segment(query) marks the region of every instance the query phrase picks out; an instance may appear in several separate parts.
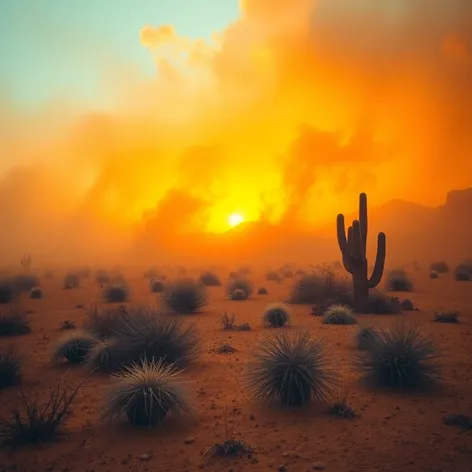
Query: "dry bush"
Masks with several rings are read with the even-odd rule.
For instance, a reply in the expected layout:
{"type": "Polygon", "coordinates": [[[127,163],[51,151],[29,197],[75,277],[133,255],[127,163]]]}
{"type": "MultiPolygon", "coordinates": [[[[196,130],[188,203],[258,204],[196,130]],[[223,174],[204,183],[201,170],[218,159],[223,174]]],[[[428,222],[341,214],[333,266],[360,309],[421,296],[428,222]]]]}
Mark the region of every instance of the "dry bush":
{"type": "Polygon", "coordinates": [[[387,274],[386,280],[385,284],[388,291],[392,291],[409,292],[413,290],[413,284],[407,273],[404,269],[394,269],[387,274]]]}
{"type": "Polygon", "coordinates": [[[264,311],[263,316],[263,322],[266,327],[277,328],[281,328],[287,325],[291,317],[291,313],[288,307],[281,303],[270,304],[264,311]]]}
{"type": "Polygon", "coordinates": [[[104,287],[103,292],[103,297],[107,302],[112,303],[123,303],[129,300],[130,292],[129,286],[125,283],[121,284],[114,284],[104,287]]]}
{"type": "Polygon", "coordinates": [[[253,292],[253,285],[250,280],[246,278],[239,277],[229,280],[226,289],[227,296],[232,299],[233,294],[236,290],[240,290],[244,291],[246,295],[245,299],[249,298],[253,292]]]}
{"type": "Polygon", "coordinates": [[[60,363],[66,360],[71,364],[81,364],[85,362],[88,354],[98,341],[97,338],[87,331],[81,330],[73,330],[72,332],[64,334],[56,343],[53,349],[52,357],[53,363],[60,363]]]}
{"type": "Polygon", "coordinates": [[[8,309],[7,311],[0,313],[0,337],[5,336],[14,336],[23,335],[27,334],[31,332],[30,322],[27,315],[22,311],[21,311],[19,307],[13,306],[8,309]]]}
{"type": "Polygon", "coordinates": [[[205,286],[191,279],[187,278],[185,279],[178,279],[166,285],[164,292],[162,294],[162,300],[169,311],[176,314],[194,314],[200,312],[207,303],[208,297],[205,286]]]}
{"type": "Polygon", "coordinates": [[[340,325],[352,325],[357,324],[357,320],[352,309],[348,306],[344,305],[333,305],[324,313],[322,321],[323,324],[340,325]]]}
{"type": "Polygon", "coordinates": [[[21,373],[22,359],[14,345],[9,345],[1,348],[0,351],[0,390],[7,387],[19,384],[21,380],[21,373]]]}
{"type": "Polygon", "coordinates": [[[199,282],[204,285],[209,287],[220,286],[221,286],[221,281],[217,275],[215,273],[211,272],[204,272],[199,278],[199,282]]]}

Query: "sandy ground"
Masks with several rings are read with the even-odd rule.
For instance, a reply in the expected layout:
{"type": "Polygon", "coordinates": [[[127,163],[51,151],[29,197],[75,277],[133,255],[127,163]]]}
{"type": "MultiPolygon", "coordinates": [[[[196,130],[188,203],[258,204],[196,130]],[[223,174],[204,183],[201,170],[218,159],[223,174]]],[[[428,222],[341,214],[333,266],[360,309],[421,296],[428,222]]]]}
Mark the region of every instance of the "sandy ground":
{"type": "MultiPolygon", "coordinates": [[[[294,280],[286,280],[280,284],[263,281],[262,277],[254,278],[257,286],[266,286],[270,294],[256,297],[244,302],[226,301],[223,287],[210,288],[210,304],[201,315],[187,317],[188,321],[197,323],[203,337],[203,350],[199,360],[183,374],[191,383],[197,414],[193,420],[169,420],[162,429],[135,430],[125,425],[102,425],[97,421],[102,395],[110,380],[105,376],[93,375],[79,393],[66,428],[68,434],[60,442],[24,448],[15,452],[0,450],[0,471],[109,472],[132,471],[253,471],[280,470],[303,472],[313,470],[365,472],[395,471],[408,472],[472,471],[472,434],[442,423],[443,416],[452,413],[472,413],[472,283],[456,283],[449,275],[432,281],[417,273],[413,298],[420,311],[394,316],[362,315],[359,323],[387,326],[399,317],[410,318],[425,330],[439,335],[438,345],[442,351],[443,382],[434,393],[408,394],[374,392],[361,386],[351,364],[355,351],[351,343],[354,327],[322,325],[320,319],[310,315],[311,306],[293,306],[292,329],[305,328],[328,339],[332,349],[333,363],[347,379],[350,405],[361,415],[357,420],[346,420],[330,417],[322,406],[313,405],[303,409],[286,410],[265,408],[250,402],[244,389],[242,375],[259,336],[266,330],[261,325],[261,314],[267,304],[285,298],[294,280]],[[254,449],[253,457],[241,459],[205,458],[204,454],[213,444],[224,440],[224,413],[226,407],[236,409],[236,434],[254,449]],[[254,329],[248,332],[222,332],[219,322],[221,311],[235,312],[239,322],[248,321],[254,329]],[[455,325],[431,323],[434,311],[459,309],[462,322],[455,325]],[[230,342],[238,351],[232,354],[215,354],[211,349],[223,342],[230,342]]],[[[25,359],[22,384],[25,391],[33,391],[42,396],[64,374],[64,370],[50,365],[51,346],[62,333],[57,329],[65,319],[75,321],[79,327],[84,319],[84,309],[76,308],[77,304],[91,305],[96,298],[97,288],[93,281],[85,282],[79,290],[62,291],[60,278],[43,282],[45,299],[24,301],[24,308],[31,310],[32,333],[15,338],[0,338],[1,345],[14,341],[25,359]]],[[[133,289],[132,302],[156,304],[156,296],[149,292],[147,280],[139,275],[128,279],[133,289]]],[[[17,387],[0,392],[0,416],[6,412],[5,402],[14,402],[18,392],[17,387]]],[[[68,372],[67,378],[78,381],[88,373],[83,366],[68,372]]]]}

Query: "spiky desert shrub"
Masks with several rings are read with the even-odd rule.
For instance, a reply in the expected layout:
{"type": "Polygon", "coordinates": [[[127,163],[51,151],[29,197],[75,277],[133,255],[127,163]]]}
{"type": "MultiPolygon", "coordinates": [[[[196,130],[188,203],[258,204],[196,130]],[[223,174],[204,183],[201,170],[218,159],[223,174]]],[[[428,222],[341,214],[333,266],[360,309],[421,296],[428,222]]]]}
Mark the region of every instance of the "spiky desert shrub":
{"type": "Polygon", "coordinates": [[[302,405],[313,400],[326,402],[327,398],[333,394],[333,389],[336,385],[336,376],[329,366],[329,358],[324,340],[312,338],[308,332],[299,332],[292,336],[282,332],[276,335],[263,337],[254,354],[254,360],[250,365],[248,373],[248,387],[253,400],[264,401],[274,400],[286,405],[302,405]]]}
{"type": "Polygon", "coordinates": [[[12,307],[4,312],[0,313],[0,336],[11,336],[22,335],[27,334],[31,332],[30,322],[28,318],[27,314],[22,311],[17,307],[12,307]]]}
{"type": "Polygon", "coordinates": [[[122,303],[126,302],[129,298],[130,294],[130,290],[127,284],[112,284],[104,287],[103,292],[103,297],[107,302],[114,303],[122,303]]]}
{"type": "Polygon", "coordinates": [[[251,329],[251,327],[249,323],[248,322],[244,322],[241,324],[236,326],[235,329],[238,331],[250,331],[251,329]]]}
{"type": "Polygon", "coordinates": [[[354,342],[356,349],[363,350],[368,349],[375,339],[377,332],[375,328],[371,326],[366,326],[364,327],[359,327],[354,336],[354,342]]]}
{"type": "Polygon", "coordinates": [[[42,405],[38,400],[36,396],[30,397],[26,396],[24,392],[20,390],[20,399],[19,406],[14,407],[8,406],[9,418],[0,418],[0,440],[5,444],[18,446],[33,443],[42,443],[54,440],[61,434],[61,431],[66,422],[71,411],[71,405],[84,381],[73,387],[69,384],[64,384],[60,382],[50,390],[48,398],[42,405]]]}
{"type": "Polygon", "coordinates": [[[221,281],[217,275],[212,272],[204,272],[199,278],[199,282],[204,285],[207,286],[219,286],[221,285],[221,281]]]}
{"type": "Polygon", "coordinates": [[[266,327],[277,328],[281,328],[287,325],[291,316],[289,308],[285,305],[281,303],[277,303],[268,306],[264,311],[263,316],[263,322],[266,327]]]}
{"type": "Polygon", "coordinates": [[[239,277],[240,278],[235,278],[230,280],[226,288],[226,292],[228,297],[232,299],[232,296],[236,290],[243,290],[246,294],[245,299],[249,298],[253,292],[253,286],[252,282],[248,279],[239,277]]]}
{"type": "Polygon", "coordinates": [[[3,347],[0,351],[0,390],[6,387],[19,384],[21,380],[21,373],[22,359],[14,345],[10,345],[7,347],[3,347]]]}
{"type": "Polygon", "coordinates": [[[455,311],[450,311],[448,312],[436,312],[433,319],[434,322],[445,323],[458,323],[459,321],[459,312],[455,311]]]}
{"type": "Polygon", "coordinates": [[[242,289],[236,289],[230,296],[230,300],[235,301],[242,301],[247,300],[248,296],[246,291],[242,289]]]}
{"type": "Polygon", "coordinates": [[[29,294],[29,298],[32,299],[42,299],[43,297],[43,292],[41,288],[39,287],[34,287],[30,290],[29,294]]]}
{"type": "Polygon", "coordinates": [[[98,307],[94,307],[86,312],[86,318],[84,322],[84,329],[91,332],[98,338],[105,339],[116,334],[126,315],[126,311],[122,308],[111,308],[99,309],[98,307]]]}
{"type": "Polygon", "coordinates": [[[391,328],[381,329],[367,350],[360,352],[357,365],[363,379],[371,385],[377,387],[404,388],[402,389],[415,388],[429,385],[439,378],[438,354],[432,337],[423,335],[417,327],[399,322],[391,328]]]}
{"type": "Polygon", "coordinates": [[[414,311],[415,309],[414,305],[412,301],[412,300],[406,298],[401,301],[401,307],[403,311],[414,311]]]}
{"type": "Polygon", "coordinates": [[[280,275],[277,272],[273,271],[268,271],[266,275],[266,280],[269,281],[274,281],[279,282],[281,279],[280,275]]]}
{"type": "Polygon", "coordinates": [[[69,273],[64,277],[63,284],[63,289],[66,290],[70,290],[74,289],[79,288],[80,284],[80,279],[77,274],[73,273],[69,273]]]}
{"type": "Polygon", "coordinates": [[[176,414],[182,413],[191,414],[192,410],[188,395],[184,389],[185,382],[180,379],[181,372],[173,365],[166,364],[161,360],[149,360],[145,359],[139,364],[133,364],[125,368],[123,372],[112,375],[116,383],[106,394],[103,417],[105,421],[117,420],[125,416],[134,426],[143,426],[160,425],[169,413],[176,414]]]}
{"type": "Polygon", "coordinates": [[[443,420],[444,424],[453,426],[457,426],[461,428],[466,431],[472,431],[472,417],[461,413],[455,414],[451,414],[446,416],[443,420]]]}
{"type": "Polygon", "coordinates": [[[86,364],[90,366],[94,370],[101,372],[113,372],[118,370],[129,361],[130,354],[132,353],[132,349],[125,344],[122,339],[116,338],[106,338],[108,339],[100,340],[94,344],[88,352],[85,359],[86,364]]]}
{"type": "Polygon", "coordinates": [[[164,292],[162,294],[162,299],[167,309],[172,312],[178,314],[190,314],[199,312],[206,305],[208,298],[205,286],[191,279],[185,278],[183,279],[178,279],[166,285],[164,292]]]}
{"type": "Polygon", "coordinates": [[[0,280],[0,304],[4,304],[12,302],[14,298],[14,293],[11,285],[8,281],[4,280],[0,280]]]}
{"type": "Polygon", "coordinates": [[[58,363],[62,362],[65,360],[72,364],[77,364],[84,363],[88,354],[97,342],[97,338],[90,333],[82,330],[74,330],[73,332],[63,335],[56,343],[53,350],[52,357],[53,362],[58,363]]]}
{"type": "Polygon", "coordinates": [[[267,289],[263,287],[261,287],[260,289],[259,287],[257,294],[260,295],[267,295],[268,293],[267,289]]]}
{"type": "Polygon", "coordinates": [[[322,321],[323,324],[342,325],[352,325],[357,324],[357,320],[353,312],[349,306],[343,305],[333,305],[324,313],[322,321]]]}
{"type": "Polygon", "coordinates": [[[439,274],[437,272],[433,271],[430,272],[430,277],[431,279],[435,279],[439,278],[439,274]]]}
{"type": "Polygon", "coordinates": [[[19,293],[28,293],[32,288],[40,286],[40,280],[37,276],[30,274],[20,274],[15,276],[11,280],[11,285],[14,292],[19,293]]]}
{"type": "Polygon", "coordinates": [[[150,286],[151,292],[156,293],[162,293],[165,289],[165,284],[163,280],[161,280],[153,278],[150,282],[150,286]]]}
{"type": "Polygon", "coordinates": [[[235,314],[233,314],[229,315],[228,313],[224,312],[221,318],[221,323],[224,330],[231,330],[235,329],[236,323],[236,318],[235,314]]]}
{"type": "Polygon", "coordinates": [[[458,264],[454,270],[454,277],[456,281],[468,281],[472,280],[472,264],[466,262],[462,262],[464,263],[458,264]]]}
{"type": "Polygon", "coordinates": [[[402,269],[394,269],[387,274],[386,281],[386,288],[390,291],[394,291],[409,292],[413,290],[413,284],[406,271],[402,269]]]}
{"type": "Polygon", "coordinates": [[[350,304],[352,299],[351,292],[351,287],[347,279],[341,278],[328,268],[322,268],[311,274],[302,276],[295,282],[288,300],[292,304],[324,304],[326,300],[330,300],[330,304],[350,304]]]}
{"type": "Polygon", "coordinates": [[[437,262],[433,262],[430,266],[430,271],[433,272],[433,271],[439,274],[441,274],[448,273],[450,269],[448,264],[446,262],[442,261],[435,261],[437,262]]]}
{"type": "Polygon", "coordinates": [[[368,314],[380,314],[378,315],[398,314],[402,312],[401,304],[398,298],[389,296],[380,292],[376,291],[372,291],[369,295],[367,303],[366,312],[368,314]]]}
{"type": "Polygon", "coordinates": [[[163,315],[150,307],[138,306],[130,309],[125,313],[116,330],[116,336],[126,352],[128,363],[133,362],[139,363],[140,359],[145,357],[149,359],[164,359],[165,362],[186,365],[198,357],[200,344],[197,330],[194,325],[188,325],[178,318],[163,315]]]}

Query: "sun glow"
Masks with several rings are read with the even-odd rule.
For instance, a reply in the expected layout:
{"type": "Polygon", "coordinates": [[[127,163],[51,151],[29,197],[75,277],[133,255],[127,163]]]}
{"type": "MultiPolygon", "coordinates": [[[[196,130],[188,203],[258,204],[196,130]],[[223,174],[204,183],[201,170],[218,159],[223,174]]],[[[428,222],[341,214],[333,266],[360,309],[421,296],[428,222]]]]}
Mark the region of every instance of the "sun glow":
{"type": "Polygon", "coordinates": [[[231,227],[235,227],[242,223],[244,220],[243,216],[242,215],[237,213],[232,213],[234,214],[229,215],[228,219],[228,223],[231,227]]]}

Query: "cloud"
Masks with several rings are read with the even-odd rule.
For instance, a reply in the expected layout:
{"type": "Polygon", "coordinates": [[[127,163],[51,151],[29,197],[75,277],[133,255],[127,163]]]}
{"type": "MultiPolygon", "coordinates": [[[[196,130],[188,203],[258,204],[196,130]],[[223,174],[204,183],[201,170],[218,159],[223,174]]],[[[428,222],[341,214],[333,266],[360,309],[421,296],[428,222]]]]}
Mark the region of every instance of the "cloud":
{"type": "MultiPolygon", "coordinates": [[[[426,9],[424,0],[328,0],[287,2],[282,0],[245,0],[240,17],[207,40],[184,37],[170,25],[144,26],[137,34],[155,65],[156,77],[151,80],[114,63],[102,86],[116,96],[114,107],[105,113],[84,113],[71,103],[48,111],[32,120],[5,102],[0,117],[9,130],[0,136],[0,143],[12,162],[30,163],[30,170],[6,169],[0,188],[0,220],[5,223],[1,244],[13,258],[27,250],[55,252],[44,236],[54,227],[55,240],[77,240],[74,247],[82,247],[80,254],[95,254],[94,241],[112,239],[122,248],[134,241],[160,241],[159,250],[176,253],[183,234],[225,231],[227,215],[237,210],[249,220],[264,220],[289,232],[327,223],[340,210],[354,209],[359,191],[368,191],[372,205],[394,198],[410,199],[425,204],[440,204],[447,190],[471,185],[472,64],[471,59],[472,4],[469,0],[429,1],[426,9]],[[23,197],[29,187],[45,205],[23,197]],[[83,224],[87,242],[73,231],[83,224]]],[[[102,245],[100,255],[115,254],[115,244],[102,245]]]]}

